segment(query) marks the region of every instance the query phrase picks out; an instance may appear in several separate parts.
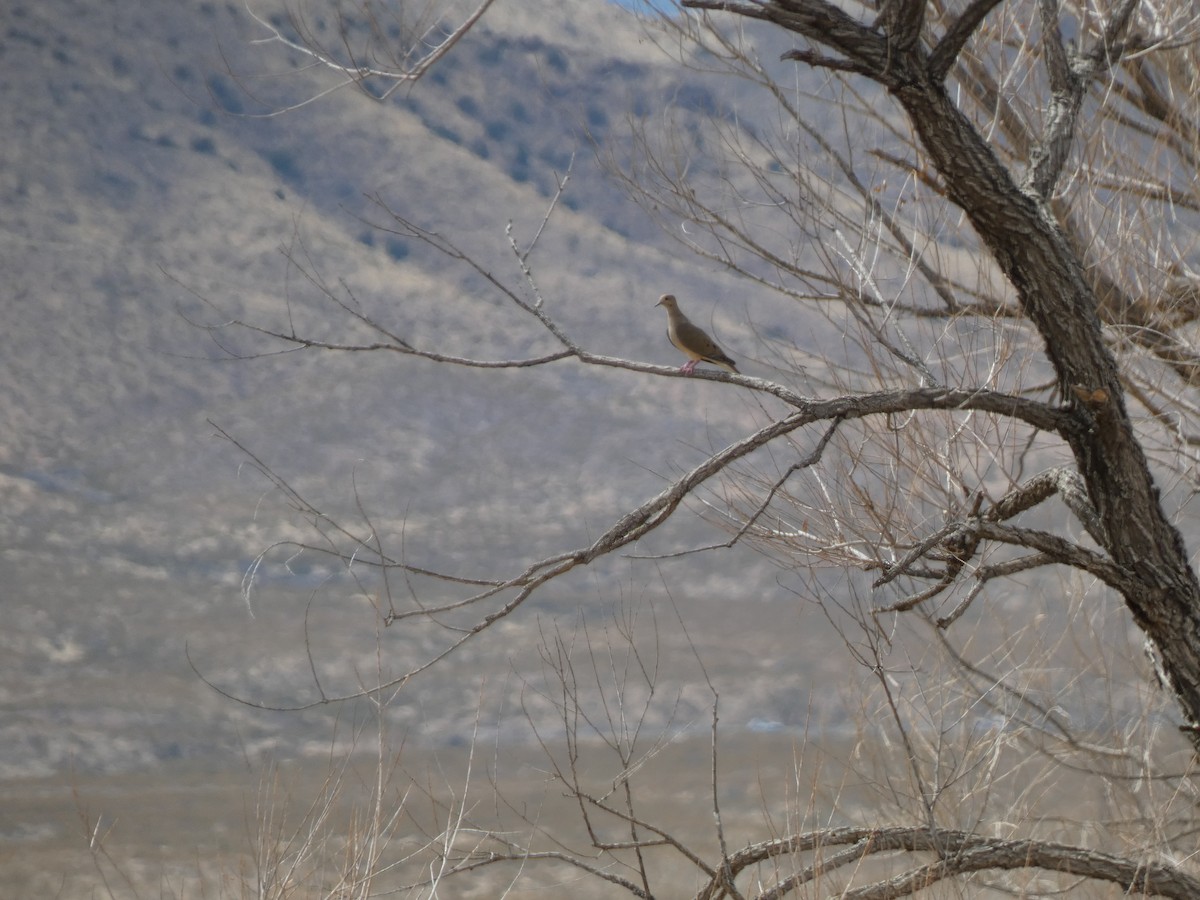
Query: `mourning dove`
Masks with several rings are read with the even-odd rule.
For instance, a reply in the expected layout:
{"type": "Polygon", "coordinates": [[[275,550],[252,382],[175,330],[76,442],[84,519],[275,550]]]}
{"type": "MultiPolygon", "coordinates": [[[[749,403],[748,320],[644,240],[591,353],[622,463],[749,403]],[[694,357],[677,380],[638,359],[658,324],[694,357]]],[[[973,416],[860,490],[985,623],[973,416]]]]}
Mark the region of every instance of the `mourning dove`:
{"type": "Polygon", "coordinates": [[[680,311],[676,298],[670,294],[664,294],[656,305],[665,307],[668,315],[668,337],[674,346],[690,358],[682,367],[681,371],[690,374],[699,362],[706,362],[722,368],[734,373],[738,373],[734,360],[728,357],[706,332],[694,324],[680,311]]]}

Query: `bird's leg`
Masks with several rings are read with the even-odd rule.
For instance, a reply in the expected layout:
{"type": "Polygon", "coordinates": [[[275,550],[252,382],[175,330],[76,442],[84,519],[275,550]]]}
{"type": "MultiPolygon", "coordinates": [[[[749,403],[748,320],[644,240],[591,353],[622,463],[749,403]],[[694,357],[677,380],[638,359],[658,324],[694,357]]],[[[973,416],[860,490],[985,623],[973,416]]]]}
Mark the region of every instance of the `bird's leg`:
{"type": "Polygon", "coordinates": [[[694,359],[689,361],[680,367],[680,371],[687,374],[691,374],[699,361],[694,359]]]}

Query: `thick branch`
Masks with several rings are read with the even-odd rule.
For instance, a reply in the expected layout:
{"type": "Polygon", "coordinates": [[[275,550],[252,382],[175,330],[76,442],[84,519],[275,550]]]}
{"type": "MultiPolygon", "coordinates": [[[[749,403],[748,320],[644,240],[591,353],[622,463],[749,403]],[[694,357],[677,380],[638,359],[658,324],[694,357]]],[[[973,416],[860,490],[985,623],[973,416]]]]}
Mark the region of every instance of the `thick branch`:
{"type": "Polygon", "coordinates": [[[928,65],[929,77],[935,81],[943,81],[966,43],[990,12],[1004,0],[974,0],[971,4],[956,18],[932,52],[928,65]]]}
{"type": "Polygon", "coordinates": [[[974,531],[980,538],[1037,550],[1051,557],[1057,562],[1083,570],[1091,574],[1119,592],[1126,593],[1139,590],[1141,586],[1137,578],[1127,569],[1115,564],[1107,557],[1051,533],[1035,529],[1021,528],[989,522],[981,522],[974,531]]]}
{"type": "Polygon", "coordinates": [[[884,26],[889,38],[889,44],[894,52],[908,51],[918,43],[924,23],[926,0],[886,0],[879,18],[884,26]]]}
{"type": "Polygon", "coordinates": [[[1027,183],[1030,189],[1043,198],[1049,197],[1058,181],[1074,140],[1075,130],[1085,91],[1099,72],[1106,71],[1120,54],[1118,43],[1128,25],[1138,0],[1126,0],[1109,21],[1104,33],[1095,43],[1088,53],[1073,60],[1069,59],[1059,26],[1058,3],[1053,0],[1039,0],[1043,45],[1052,94],[1047,115],[1043,139],[1034,154],[1027,183]]]}
{"type": "Polygon", "coordinates": [[[1047,114],[1043,140],[1035,150],[1028,178],[1028,187],[1042,197],[1048,197],[1056,184],[1070,150],[1086,84],[1083,78],[1072,70],[1062,39],[1058,21],[1058,4],[1052,0],[1040,0],[1042,39],[1052,95],[1047,114]]]}
{"type": "Polygon", "coordinates": [[[862,24],[842,10],[825,0],[805,0],[801,2],[776,2],[762,3],[728,2],[724,0],[683,0],[682,6],[688,8],[728,12],[773,23],[835,50],[842,54],[855,70],[865,74],[881,70],[887,66],[890,55],[888,38],[862,24]]]}
{"type": "MultiPolygon", "coordinates": [[[[1085,848],[1039,840],[1001,840],[961,831],[917,827],[851,828],[823,829],[748,847],[730,857],[730,866],[736,874],[766,861],[838,846],[852,846],[860,852],[835,854],[813,864],[804,871],[813,879],[827,876],[835,867],[856,865],[872,855],[903,851],[911,853],[928,852],[940,855],[937,860],[883,881],[838,895],[859,900],[883,900],[910,895],[939,881],[956,876],[993,869],[1039,869],[1113,883],[1132,894],[1167,897],[1188,900],[1200,896],[1200,880],[1173,866],[1130,859],[1085,848]]],[[[696,895],[700,898],[719,896],[711,884],[696,895]]],[[[776,891],[763,896],[779,896],[776,891]]]]}
{"type": "Polygon", "coordinates": [[[1065,504],[1075,515],[1095,541],[1102,547],[1106,544],[1103,528],[1087,495],[1085,486],[1077,471],[1066,467],[1055,467],[1034,477],[1010,491],[995,504],[984,517],[988,521],[1001,522],[1035,506],[1056,492],[1065,504]]]}
{"type": "MultiPolygon", "coordinates": [[[[727,469],[730,465],[781,437],[809,424],[905,413],[920,409],[991,413],[1013,417],[1041,430],[1053,432],[1072,427],[1069,412],[1020,397],[987,391],[926,389],[843,396],[825,400],[808,400],[792,395],[798,409],[716,452],[654,496],[620,518],[592,543],[530,563],[511,578],[476,582],[483,588],[470,596],[437,605],[392,612],[385,617],[386,625],[414,617],[437,617],[510,595],[501,605],[469,625],[453,629],[460,635],[441,651],[402,674],[377,687],[343,697],[326,697],[290,708],[300,709],[379,692],[400,685],[449,656],[464,644],[516,610],[541,587],[575,569],[632,544],[667,522],[681,503],[700,486],[727,469]]],[[[352,538],[354,551],[345,557],[359,565],[387,565],[391,562],[381,557],[376,563],[360,557],[358,550],[371,542],[352,538]]],[[[759,379],[723,374],[719,378],[752,387],[769,387],[772,383],[759,379]]],[[[204,678],[211,687],[226,696],[251,706],[276,709],[232,694],[204,678]]],[[[633,368],[648,368],[628,361],[597,357],[590,362],[633,368]]],[[[648,366],[665,374],[678,375],[678,371],[648,366]]]]}

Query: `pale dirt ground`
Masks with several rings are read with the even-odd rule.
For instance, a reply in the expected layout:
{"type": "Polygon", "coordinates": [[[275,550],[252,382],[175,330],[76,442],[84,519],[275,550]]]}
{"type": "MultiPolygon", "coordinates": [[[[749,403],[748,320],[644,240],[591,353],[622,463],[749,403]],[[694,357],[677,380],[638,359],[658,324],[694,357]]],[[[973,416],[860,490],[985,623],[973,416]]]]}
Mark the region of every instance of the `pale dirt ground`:
{"type": "MultiPolygon", "coordinates": [[[[101,897],[243,897],[256,896],[252,848],[269,804],[261,775],[247,770],[204,772],[181,766],[154,775],[32,780],[6,783],[0,790],[0,899],[55,897],[64,899],[101,897]]],[[[716,847],[708,789],[710,758],[707,737],[686,738],[658,754],[636,779],[641,811],[648,820],[661,823],[709,857],[716,847]]],[[[725,765],[742,767],[739,791],[723,798],[726,827],[739,844],[770,836],[763,821],[764,792],[776,792],[768,802],[781,814],[788,802],[793,741],[776,735],[746,735],[725,765]]],[[[502,752],[500,782],[513,807],[541,810],[540,824],[580,846],[577,811],[546,778],[546,759],[535,746],[502,752]]],[[[298,826],[330,769],[324,760],[283,765],[273,813],[281,835],[298,826]]],[[[619,896],[620,890],[563,868],[533,868],[510,897],[619,896]]],[[[466,751],[447,751],[435,755],[404,750],[401,761],[422,785],[429,779],[460,791],[466,751]]],[[[517,874],[510,865],[445,883],[438,896],[491,896],[517,874]]],[[[496,765],[495,748],[484,749],[477,760],[472,805],[476,820],[496,821],[497,810],[489,798],[484,768],[496,765]]],[[[694,868],[675,855],[658,869],[679,886],[678,896],[690,896],[698,886],[694,868]]],[[[422,842],[419,823],[409,818],[397,827],[390,858],[402,857],[422,842]]],[[[363,759],[347,782],[349,795],[374,776],[371,761],[363,759]]],[[[345,802],[336,804],[333,830],[341,836],[351,831],[352,812],[345,802]]],[[[413,792],[407,804],[414,818],[429,821],[429,802],[413,792]]],[[[392,800],[407,783],[399,772],[393,778],[392,800]]],[[[626,836],[609,824],[605,830],[616,841],[626,836]]],[[[296,897],[319,896],[315,890],[300,889],[296,897]]],[[[596,756],[596,772],[611,770],[596,756]]],[[[315,875],[309,889],[324,880],[315,875]]]]}
{"type": "MultiPolygon", "coordinates": [[[[259,897],[253,849],[264,831],[275,835],[283,858],[294,862],[304,819],[330,770],[328,760],[285,764],[272,792],[264,787],[263,774],[249,771],[203,772],[181,767],[150,776],[36,780],[3,785],[0,806],[0,898],[226,898],[259,897]]],[[[780,834],[848,821],[838,814],[818,822],[814,810],[840,809],[869,817],[878,798],[854,771],[863,758],[851,741],[822,749],[800,737],[744,733],[721,744],[722,820],[731,850],[780,834]]],[[[522,810],[561,842],[586,851],[577,809],[546,776],[547,758],[535,747],[501,750],[480,747],[473,762],[475,775],[467,800],[475,823],[508,823],[519,840],[523,832],[512,810],[522,810]],[[486,770],[494,768],[508,805],[494,803],[486,770]]],[[[710,742],[699,735],[668,745],[635,774],[640,816],[664,827],[707,860],[719,859],[710,792],[710,742]]],[[[446,814],[433,812],[423,788],[461,795],[466,749],[431,754],[402,750],[400,761],[406,772],[393,772],[386,809],[394,810],[399,795],[407,786],[406,817],[398,823],[381,855],[389,862],[402,859],[422,844],[421,828],[446,814]]],[[[620,888],[566,867],[542,862],[494,867],[442,882],[435,896],[453,898],[518,898],[630,896],[620,888]]],[[[672,850],[648,850],[658,898],[693,897],[702,884],[696,868],[672,850]]],[[[267,896],[320,897],[342,855],[329,853],[322,869],[299,864],[291,891],[267,896]]],[[[329,847],[340,849],[362,821],[347,802],[332,802],[329,847]]],[[[612,758],[591,748],[580,759],[598,789],[611,781],[612,758]]],[[[362,797],[377,769],[364,757],[346,774],[346,797],[362,797]]],[[[964,886],[943,886],[922,897],[998,897],[983,880],[964,886]]],[[[1089,807],[1087,794],[1063,783],[1052,786],[1065,806],[1089,807]]],[[[827,878],[795,896],[835,896],[846,884],[827,878]]],[[[392,879],[380,879],[376,888],[395,887],[425,869],[410,862],[392,879]]],[[[1086,881],[1067,897],[1121,896],[1086,881]]],[[[1034,884],[1018,873],[1008,887],[1027,897],[1034,884]]],[[[605,839],[620,840],[628,835],[610,822],[598,828],[605,839]]],[[[1067,827],[1065,818],[1057,836],[1067,840],[1082,820],[1067,827]]],[[[457,844],[468,846],[475,838],[464,828],[457,844]]],[[[632,870],[615,866],[608,871],[631,878],[632,870]]],[[[885,869],[856,872],[881,877],[885,869]]],[[[782,868],[806,861],[785,859],[782,868]]],[[[391,896],[418,896],[405,890],[391,896]]]]}

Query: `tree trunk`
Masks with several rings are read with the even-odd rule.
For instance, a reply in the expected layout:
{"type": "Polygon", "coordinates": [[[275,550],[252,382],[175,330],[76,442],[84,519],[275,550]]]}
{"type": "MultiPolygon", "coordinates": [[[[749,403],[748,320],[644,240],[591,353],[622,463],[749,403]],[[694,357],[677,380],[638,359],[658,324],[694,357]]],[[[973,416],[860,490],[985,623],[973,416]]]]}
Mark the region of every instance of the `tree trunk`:
{"type": "Polygon", "coordinates": [[[1182,537],[1166,516],[1144,452],[1136,438],[1124,402],[1117,366],[1103,339],[1094,296],[1084,276],[1081,263],[1042,199],[1021,190],[976,130],[951,101],[942,85],[924,77],[924,66],[911,66],[903,78],[894,59],[886,86],[905,109],[952,199],[964,212],[1017,291],[1022,307],[1042,335],[1064,399],[1074,404],[1078,426],[1062,433],[1071,449],[1106,534],[1106,550],[1117,564],[1133,573],[1142,587],[1123,596],[1137,623],[1156,645],[1164,672],[1179,699],[1195,744],[1200,744],[1200,583],[1191,567],[1182,537]],[[1092,402],[1079,402],[1076,385],[1092,402]]]}
{"type": "MultiPolygon", "coordinates": [[[[877,24],[868,26],[823,0],[780,0],[766,4],[697,0],[684,0],[684,6],[724,11],[772,22],[834,52],[834,57],[801,50],[784,55],[812,65],[860,74],[884,86],[905,110],[950,199],[963,210],[1017,292],[1022,308],[1041,333],[1065,403],[1071,403],[1075,426],[1060,431],[1070,447],[1104,530],[1104,547],[1114,562],[1131,573],[1139,589],[1123,591],[1125,602],[1157,651],[1157,665],[1179,700],[1194,745],[1200,751],[1200,582],[1191,568],[1182,537],[1166,516],[1146,457],[1132,429],[1115,360],[1104,342],[1095,294],[1084,276],[1081,261],[1041,195],[1021,188],[980,133],[950,99],[942,81],[971,31],[1000,0],[975,0],[931,53],[916,35],[923,26],[924,0],[888,0],[877,24]]],[[[1055,155],[1035,153],[1029,162],[1043,191],[1051,186],[1066,154],[1087,75],[1069,69],[1064,47],[1050,34],[1045,46],[1055,108],[1069,112],[1048,118],[1045,144],[1055,155]]],[[[1104,37],[1115,45],[1116,30],[1125,27],[1134,4],[1129,0],[1104,37]]],[[[1112,64],[1107,44],[1093,58],[1112,64]]]]}

